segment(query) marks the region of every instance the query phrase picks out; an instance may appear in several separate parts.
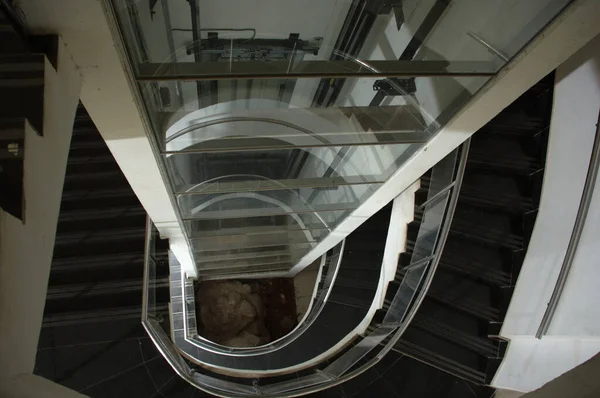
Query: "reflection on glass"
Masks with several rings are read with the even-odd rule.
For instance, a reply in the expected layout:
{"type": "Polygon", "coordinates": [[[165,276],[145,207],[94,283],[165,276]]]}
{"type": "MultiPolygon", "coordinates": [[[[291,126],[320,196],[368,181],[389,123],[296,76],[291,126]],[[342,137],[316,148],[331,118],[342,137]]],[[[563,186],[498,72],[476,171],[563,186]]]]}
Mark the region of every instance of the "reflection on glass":
{"type": "Polygon", "coordinates": [[[217,237],[223,237],[248,236],[266,234],[275,234],[292,232],[297,231],[312,231],[313,235],[318,232],[324,234],[328,231],[327,226],[320,220],[315,224],[308,223],[306,218],[301,218],[299,215],[293,214],[288,215],[261,217],[251,217],[236,219],[202,220],[195,219],[185,221],[187,232],[192,241],[198,238],[217,237]]]}
{"type": "Polygon", "coordinates": [[[355,147],[299,148],[291,150],[276,150],[227,153],[223,154],[203,153],[190,153],[167,156],[167,164],[172,177],[174,188],[178,194],[228,192],[250,192],[281,189],[293,189],[304,190],[308,188],[339,189],[348,190],[342,186],[352,185],[352,189],[360,190],[359,185],[368,185],[384,182],[396,169],[399,162],[413,152],[417,145],[403,145],[396,145],[355,147]]]}
{"type": "Polygon", "coordinates": [[[384,323],[397,323],[402,321],[416,293],[420,283],[428,268],[430,263],[429,261],[420,261],[409,267],[404,276],[396,294],[394,297],[384,318],[384,323]]]}
{"type": "MultiPolygon", "coordinates": [[[[404,0],[394,8],[384,3],[359,8],[350,0],[263,1],[260,13],[256,9],[258,3],[235,0],[112,0],[135,70],[136,77],[190,239],[203,238],[192,244],[237,248],[251,243],[296,245],[300,235],[290,231],[305,231],[311,238],[303,245],[322,241],[332,229],[362,204],[457,112],[505,64],[568,4],[568,0],[489,1],[455,0],[450,3],[433,0],[404,0]]],[[[431,249],[436,237],[433,225],[427,236],[419,237],[418,246],[431,249]]]]}
{"type": "Polygon", "coordinates": [[[450,192],[446,192],[425,206],[419,231],[414,245],[413,254],[411,259],[411,263],[415,263],[431,255],[435,248],[444,217],[447,202],[450,196],[450,192]]]}

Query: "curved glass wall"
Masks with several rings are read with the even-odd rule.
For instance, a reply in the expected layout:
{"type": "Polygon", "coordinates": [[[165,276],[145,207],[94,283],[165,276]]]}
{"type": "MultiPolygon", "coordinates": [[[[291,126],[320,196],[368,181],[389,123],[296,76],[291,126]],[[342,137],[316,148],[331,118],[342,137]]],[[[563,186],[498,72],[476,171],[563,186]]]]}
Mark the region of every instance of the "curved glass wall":
{"type": "Polygon", "coordinates": [[[211,269],[213,274],[262,269],[259,264],[272,264],[262,270],[289,270],[369,198],[489,80],[568,4],[569,0],[488,1],[472,0],[405,0],[395,3],[354,0],[256,0],[111,0],[156,140],[199,271],[211,269]]]}

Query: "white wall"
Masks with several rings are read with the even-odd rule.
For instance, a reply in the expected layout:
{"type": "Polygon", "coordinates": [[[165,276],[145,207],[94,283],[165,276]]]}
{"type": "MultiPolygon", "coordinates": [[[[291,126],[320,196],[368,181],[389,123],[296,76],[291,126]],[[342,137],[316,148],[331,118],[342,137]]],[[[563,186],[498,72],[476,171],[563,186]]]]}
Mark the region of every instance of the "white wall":
{"type": "Polygon", "coordinates": [[[600,215],[600,184],[597,184],[582,237],[566,284],[547,335],[540,340],[534,338],[554,289],[565,255],[579,206],[595,135],[600,105],[600,38],[599,36],[557,69],[546,169],[539,212],[531,240],[502,330],[501,335],[511,340],[505,361],[493,382],[495,386],[525,391],[534,389],[588,359],[600,351],[600,309],[597,304],[599,297],[597,282],[600,278],[600,250],[597,243],[600,239],[599,219],[600,215]]]}
{"type": "Polygon", "coordinates": [[[6,379],[33,372],[46,295],[67,161],[75,114],[79,99],[80,76],[66,49],[64,41],[59,41],[58,73],[46,62],[44,97],[44,137],[39,137],[32,129],[26,130],[24,170],[25,224],[0,209],[0,384],[9,383],[6,379]]]}

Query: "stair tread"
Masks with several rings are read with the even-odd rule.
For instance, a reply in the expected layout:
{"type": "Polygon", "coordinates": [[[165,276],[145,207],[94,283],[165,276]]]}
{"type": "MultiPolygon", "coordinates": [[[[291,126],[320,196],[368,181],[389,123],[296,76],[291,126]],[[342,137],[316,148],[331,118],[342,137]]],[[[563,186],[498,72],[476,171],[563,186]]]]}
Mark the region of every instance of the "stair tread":
{"type": "Polygon", "coordinates": [[[432,333],[442,337],[454,344],[458,344],[479,354],[488,357],[497,357],[499,353],[498,347],[494,343],[492,340],[469,334],[450,326],[445,323],[422,314],[417,314],[411,323],[411,327],[416,327],[428,333],[432,333]]]}
{"type": "Polygon", "coordinates": [[[335,283],[330,294],[328,300],[336,303],[343,304],[365,308],[370,308],[375,292],[374,290],[360,289],[356,289],[352,287],[342,286],[335,283]]]}
{"type": "Polygon", "coordinates": [[[393,348],[396,351],[402,354],[423,362],[438,369],[474,383],[477,384],[484,384],[486,381],[486,377],[485,373],[468,367],[462,364],[440,356],[433,352],[401,339],[393,348]]]}
{"type": "Polygon", "coordinates": [[[456,293],[450,293],[436,287],[431,286],[427,294],[427,296],[437,300],[441,303],[454,307],[459,310],[483,319],[490,322],[496,322],[501,321],[501,312],[500,310],[489,305],[487,305],[460,294],[456,293]]]}
{"type": "Polygon", "coordinates": [[[509,273],[502,270],[494,269],[481,263],[458,257],[453,257],[444,253],[441,258],[439,264],[440,267],[461,273],[465,277],[483,281],[483,282],[501,286],[507,286],[511,284],[511,277],[509,273]]]}
{"type": "MultiPolygon", "coordinates": [[[[58,300],[73,297],[79,298],[84,295],[118,294],[125,291],[140,290],[143,288],[143,277],[129,279],[119,278],[114,280],[100,281],[91,281],[82,283],[53,286],[49,286],[47,293],[47,300],[58,300]]],[[[156,278],[156,287],[168,287],[169,280],[168,276],[164,276],[156,278]]]]}

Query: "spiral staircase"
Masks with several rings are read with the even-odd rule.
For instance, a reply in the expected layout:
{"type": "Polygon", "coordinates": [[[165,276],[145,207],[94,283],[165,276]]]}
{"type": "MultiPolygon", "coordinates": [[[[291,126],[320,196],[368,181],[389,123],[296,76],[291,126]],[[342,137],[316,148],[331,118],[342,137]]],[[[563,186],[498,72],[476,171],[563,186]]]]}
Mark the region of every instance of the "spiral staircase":
{"type": "Polygon", "coordinates": [[[166,242],[156,239],[142,209],[83,107],[79,106],[74,128],[36,368],[36,373],[92,396],[107,396],[136,382],[135,396],[202,396],[206,394],[187,383],[192,382],[206,391],[227,396],[290,396],[311,393],[315,396],[468,396],[469,391],[479,397],[491,397],[494,391],[488,386],[502,360],[506,343],[497,338],[527,246],[539,202],[552,97],[553,78],[550,74],[475,134],[471,140],[423,176],[414,197],[414,220],[407,225],[406,250],[400,255],[395,278],[387,281],[382,275],[382,264],[393,210],[391,202],[347,237],[342,245],[327,253],[317,295],[313,299],[309,325],[282,342],[260,352],[234,352],[194,339],[178,321],[177,301],[186,285],[174,258],[168,254],[166,242]],[[152,337],[151,341],[139,322],[142,314],[152,337]],[[190,369],[184,382],[180,369],[190,369]],[[165,362],[164,355],[181,362],[165,362]]]}

